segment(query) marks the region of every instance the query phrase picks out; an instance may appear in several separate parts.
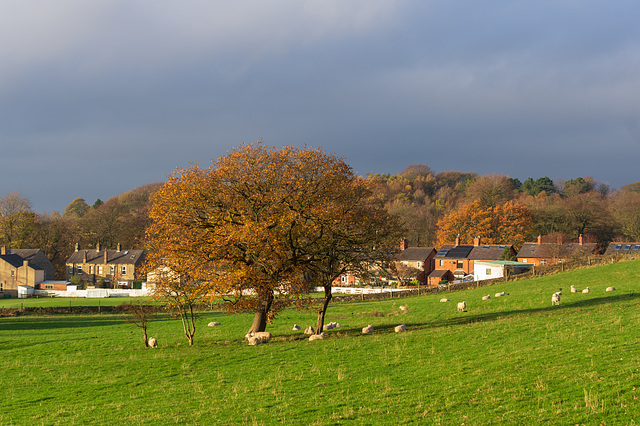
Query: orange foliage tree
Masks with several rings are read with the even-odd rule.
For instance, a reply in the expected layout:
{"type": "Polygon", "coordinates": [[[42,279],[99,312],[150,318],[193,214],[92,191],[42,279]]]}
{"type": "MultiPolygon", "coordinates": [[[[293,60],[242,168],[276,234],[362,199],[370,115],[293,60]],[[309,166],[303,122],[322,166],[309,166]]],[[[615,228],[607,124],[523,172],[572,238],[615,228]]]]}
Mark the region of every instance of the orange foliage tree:
{"type": "MultiPolygon", "coordinates": [[[[328,261],[328,251],[343,250],[342,235],[357,233],[362,236],[373,229],[365,227],[356,227],[356,223],[378,222],[363,199],[367,192],[343,159],[326,154],[319,149],[285,147],[277,149],[258,142],[242,146],[216,161],[207,170],[194,166],[176,171],[154,196],[150,216],[153,222],[147,231],[150,250],[148,268],[168,267],[175,276],[185,276],[198,283],[199,292],[225,297],[231,308],[256,311],[249,333],[264,331],[268,322],[282,306],[305,301],[311,283],[320,280],[321,264],[328,261]],[[354,197],[354,193],[363,194],[362,198],[354,197]]],[[[351,251],[358,249],[357,239],[349,241],[351,251]]],[[[350,259],[337,257],[336,263],[341,264],[350,259]]]]}
{"type": "Polygon", "coordinates": [[[451,243],[459,234],[461,241],[471,241],[478,236],[482,236],[482,241],[488,244],[511,244],[519,246],[533,237],[533,217],[530,211],[524,206],[512,201],[492,207],[485,206],[479,199],[465,206],[460,209],[445,216],[438,223],[437,239],[440,245],[451,243]]]}

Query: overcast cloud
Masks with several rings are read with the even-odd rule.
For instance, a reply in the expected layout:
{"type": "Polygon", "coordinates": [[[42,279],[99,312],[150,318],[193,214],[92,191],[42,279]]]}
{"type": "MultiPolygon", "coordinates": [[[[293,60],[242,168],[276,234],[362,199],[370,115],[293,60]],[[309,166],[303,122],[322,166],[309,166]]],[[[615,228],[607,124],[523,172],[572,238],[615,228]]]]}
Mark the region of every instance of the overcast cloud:
{"type": "Polygon", "coordinates": [[[396,173],[413,163],[427,164],[436,171],[453,170],[505,174],[522,179],[546,176],[559,180],[588,175],[615,187],[640,180],[636,164],[640,156],[640,5],[631,1],[380,1],[372,0],[194,1],[6,0],[0,3],[0,132],[2,142],[0,196],[19,190],[38,212],[61,210],[77,196],[91,204],[148,183],[162,181],[175,169],[196,161],[204,166],[239,144],[260,139],[271,145],[310,145],[344,157],[357,173],[396,173]]]}

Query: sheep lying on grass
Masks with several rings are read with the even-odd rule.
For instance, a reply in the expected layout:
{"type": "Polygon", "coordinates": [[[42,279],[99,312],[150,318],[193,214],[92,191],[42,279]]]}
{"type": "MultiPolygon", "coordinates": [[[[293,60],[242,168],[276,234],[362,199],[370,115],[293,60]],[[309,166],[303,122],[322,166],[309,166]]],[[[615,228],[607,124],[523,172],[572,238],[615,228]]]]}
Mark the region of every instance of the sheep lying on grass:
{"type": "Polygon", "coordinates": [[[403,312],[403,313],[408,311],[408,306],[406,305],[401,305],[400,307],[399,305],[399,310],[403,312]]]}
{"type": "Polygon", "coordinates": [[[407,324],[403,323],[402,324],[395,327],[394,330],[397,333],[406,331],[406,325],[407,324]]]}
{"type": "Polygon", "coordinates": [[[581,291],[583,292],[581,293],[588,293],[590,292],[590,288],[588,287],[587,287],[581,291]]]}
{"type": "Polygon", "coordinates": [[[374,332],[373,327],[372,325],[368,325],[362,329],[362,333],[365,334],[370,334],[374,332]]]}
{"type": "Polygon", "coordinates": [[[249,343],[249,345],[256,345],[270,341],[273,335],[269,332],[253,332],[249,334],[247,339],[249,343]]]}
{"type": "Polygon", "coordinates": [[[439,300],[441,301],[439,302],[448,302],[451,300],[447,298],[443,298],[439,300]]]}
{"type": "Polygon", "coordinates": [[[490,299],[490,295],[485,295],[487,296],[483,296],[482,300],[488,300],[490,299]]]}
{"type": "Polygon", "coordinates": [[[157,343],[157,339],[152,337],[148,339],[148,346],[152,348],[157,348],[158,344],[157,343]]]}
{"type": "Polygon", "coordinates": [[[503,291],[503,292],[496,293],[495,296],[496,297],[502,297],[506,295],[506,292],[503,291]]]}
{"type": "Polygon", "coordinates": [[[553,294],[552,297],[551,302],[552,300],[552,305],[559,305],[560,301],[561,292],[557,292],[553,294]]]}
{"type": "Polygon", "coordinates": [[[219,326],[222,324],[219,322],[210,322],[208,325],[210,327],[219,326]]]}
{"type": "Polygon", "coordinates": [[[298,324],[294,324],[293,328],[292,329],[293,331],[297,331],[302,329],[301,328],[298,324]]]}
{"type": "Polygon", "coordinates": [[[315,333],[315,331],[313,327],[311,325],[304,330],[304,334],[309,335],[311,335],[315,333]]]}
{"type": "Polygon", "coordinates": [[[460,311],[464,312],[466,309],[466,303],[464,300],[463,302],[459,302],[457,305],[457,310],[460,311]]]}
{"type": "Polygon", "coordinates": [[[572,285],[571,285],[570,289],[571,293],[575,293],[579,291],[574,287],[576,286],[572,285]]]}
{"type": "Polygon", "coordinates": [[[326,324],[323,326],[323,330],[330,330],[334,328],[340,327],[340,324],[336,322],[332,322],[328,324],[326,324]]]}
{"type": "Polygon", "coordinates": [[[607,287],[606,290],[607,292],[611,291],[615,291],[615,287],[607,287]]]}
{"type": "Polygon", "coordinates": [[[314,334],[309,337],[309,341],[322,340],[324,340],[325,336],[325,334],[324,332],[319,334],[314,334]]]}

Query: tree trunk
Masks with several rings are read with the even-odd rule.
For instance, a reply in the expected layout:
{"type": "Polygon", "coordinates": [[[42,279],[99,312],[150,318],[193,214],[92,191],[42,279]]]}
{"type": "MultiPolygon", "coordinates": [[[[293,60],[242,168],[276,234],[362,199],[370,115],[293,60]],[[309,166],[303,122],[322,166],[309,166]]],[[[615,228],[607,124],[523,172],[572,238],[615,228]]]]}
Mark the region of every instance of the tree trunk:
{"type": "Polygon", "coordinates": [[[332,286],[327,284],[324,288],[325,295],[323,301],[322,308],[318,311],[318,315],[316,327],[315,334],[321,334],[323,331],[324,322],[326,311],[328,307],[329,303],[332,298],[332,286]]]}
{"type": "Polygon", "coordinates": [[[247,334],[265,331],[269,312],[274,299],[273,291],[269,291],[260,295],[258,304],[252,325],[247,334]]]}
{"type": "Polygon", "coordinates": [[[142,325],[143,337],[143,338],[145,346],[146,347],[148,348],[149,346],[148,342],[147,329],[146,325],[144,325],[143,327],[142,325]]]}

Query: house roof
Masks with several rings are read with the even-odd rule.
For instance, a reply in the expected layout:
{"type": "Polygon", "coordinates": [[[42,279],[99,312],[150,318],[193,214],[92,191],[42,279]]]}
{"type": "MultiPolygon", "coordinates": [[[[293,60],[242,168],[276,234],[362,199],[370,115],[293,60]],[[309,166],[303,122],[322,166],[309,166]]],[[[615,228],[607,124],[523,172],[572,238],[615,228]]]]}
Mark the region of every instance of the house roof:
{"type": "Polygon", "coordinates": [[[28,261],[30,266],[35,269],[42,270],[51,269],[51,273],[53,274],[53,269],[54,267],[48,258],[44,254],[40,249],[7,249],[8,253],[17,255],[28,261]]]}
{"type": "Polygon", "coordinates": [[[102,250],[98,251],[94,250],[80,250],[73,253],[66,261],[67,264],[73,264],[84,263],[84,255],[86,252],[87,258],[86,263],[97,264],[104,264],[104,254],[107,253],[107,264],[138,264],[144,257],[144,250],[128,250],[124,251],[110,250],[102,250]]]}
{"type": "Polygon", "coordinates": [[[439,252],[437,253],[436,258],[460,259],[479,260],[499,260],[504,252],[505,248],[512,248],[512,245],[480,245],[476,246],[472,245],[443,245],[439,252]]]}
{"type": "Polygon", "coordinates": [[[567,257],[578,254],[581,252],[591,253],[597,251],[597,243],[586,243],[581,245],[577,243],[560,244],[554,243],[524,243],[524,244],[516,256],[518,258],[558,258],[567,257]]]}
{"type": "Polygon", "coordinates": [[[611,242],[605,251],[605,255],[621,254],[636,253],[640,253],[640,242],[611,242]]]}
{"type": "Polygon", "coordinates": [[[24,259],[28,261],[28,266],[35,270],[42,270],[43,268],[30,262],[26,259],[19,255],[14,253],[9,254],[1,255],[0,254],[0,258],[11,265],[16,268],[22,267],[24,263],[24,259]]]}
{"type": "Polygon", "coordinates": [[[395,259],[399,261],[425,261],[431,254],[435,252],[435,248],[431,247],[410,247],[401,251],[396,254],[395,259]]]}
{"type": "Polygon", "coordinates": [[[431,278],[441,278],[448,275],[451,272],[447,269],[436,269],[430,273],[428,277],[431,278]]]}

